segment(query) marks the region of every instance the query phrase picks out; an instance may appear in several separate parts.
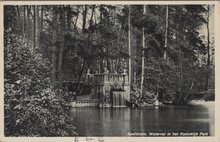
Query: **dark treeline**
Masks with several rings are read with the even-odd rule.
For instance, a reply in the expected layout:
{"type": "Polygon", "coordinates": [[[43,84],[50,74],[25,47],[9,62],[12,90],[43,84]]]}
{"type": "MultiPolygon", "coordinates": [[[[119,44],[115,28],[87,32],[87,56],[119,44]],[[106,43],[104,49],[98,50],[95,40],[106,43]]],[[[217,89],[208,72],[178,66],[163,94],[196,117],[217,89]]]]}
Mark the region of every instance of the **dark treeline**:
{"type": "MultiPolygon", "coordinates": [[[[102,73],[106,67],[112,73],[122,73],[124,69],[129,70],[129,57],[131,60],[131,83],[135,86],[131,92],[132,99],[141,98],[146,98],[147,94],[152,94],[162,100],[172,101],[176,103],[182,103],[187,101],[190,94],[214,88],[214,42],[209,29],[209,20],[210,15],[213,11],[213,6],[203,5],[133,5],[131,6],[125,5],[15,5],[11,6],[4,6],[4,31],[5,95],[6,112],[5,123],[6,135],[71,135],[67,130],[55,130],[42,131],[43,125],[36,129],[27,131],[23,124],[28,120],[31,114],[17,111],[27,111],[23,108],[28,104],[26,100],[33,100],[32,106],[37,106],[33,103],[41,103],[37,109],[39,112],[43,107],[45,112],[41,112],[45,117],[50,116],[55,102],[50,97],[54,95],[55,99],[59,93],[65,102],[65,97],[62,86],[62,81],[74,80],[78,85],[76,90],[77,94],[82,94],[83,89],[81,82],[85,83],[85,75],[88,69],[93,73],[102,73]],[[204,38],[200,33],[203,27],[207,28],[207,37],[204,38]],[[45,100],[48,101],[47,105],[51,106],[51,110],[44,106],[45,100]],[[16,96],[17,100],[13,103],[12,98],[16,96]],[[42,99],[42,94],[46,95],[44,99],[42,99]],[[13,125],[20,126],[15,128],[13,125]],[[19,86],[27,86],[22,88],[19,86]]],[[[55,125],[65,125],[64,128],[71,122],[64,124],[62,122],[55,124],[56,116],[53,122],[50,118],[45,119],[46,123],[55,125]]],[[[41,121],[37,113],[33,112],[33,108],[29,107],[29,111],[41,121]]],[[[56,128],[51,126],[47,129],[56,128]]],[[[61,115],[64,112],[60,110],[61,115]]],[[[53,112],[52,115],[57,116],[53,112]]],[[[33,123],[29,121],[30,125],[33,123]]]]}

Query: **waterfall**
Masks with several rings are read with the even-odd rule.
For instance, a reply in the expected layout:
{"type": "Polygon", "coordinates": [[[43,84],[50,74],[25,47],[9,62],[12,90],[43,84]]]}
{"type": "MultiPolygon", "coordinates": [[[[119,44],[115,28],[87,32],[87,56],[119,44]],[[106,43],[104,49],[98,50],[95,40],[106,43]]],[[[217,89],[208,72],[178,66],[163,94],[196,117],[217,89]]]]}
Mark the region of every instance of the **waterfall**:
{"type": "Polygon", "coordinates": [[[126,106],[125,93],[126,92],[113,92],[112,95],[112,101],[111,101],[112,103],[112,107],[115,107],[126,106]]]}

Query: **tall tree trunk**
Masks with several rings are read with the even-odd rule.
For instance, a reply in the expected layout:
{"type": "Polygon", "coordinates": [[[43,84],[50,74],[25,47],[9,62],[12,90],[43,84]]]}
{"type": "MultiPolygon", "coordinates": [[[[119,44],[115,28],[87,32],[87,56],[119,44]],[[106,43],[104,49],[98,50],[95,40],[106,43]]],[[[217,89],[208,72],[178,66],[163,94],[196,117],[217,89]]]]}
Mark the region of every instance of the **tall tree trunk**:
{"type": "Polygon", "coordinates": [[[166,61],[167,59],[167,43],[168,29],[168,4],[166,7],[166,19],[165,32],[165,38],[164,51],[164,56],[163,56],[166,61]]]}
{"type": "Polygon", "coordinates": [[[77,92],[79,95],[80,92],[81,82],[83,75],[86,65],[86,60],[84,59],[82,64],[81,71],[79,72],[78,81],[77,92]]]}
{"type": "Polygon", "coordinates": [[[33,37],[32,35],[33,41],[33,46],[35,49],[36,45],[36,9],[35,11],[36,8],[35,7],[37,6],[33,5],[33,37]]]}
{"type": "Polygon", "coordinates": [[[179,103],[181,99],[183,93],[182,93],[183,79],[183,60],[184,56],[181,52],[179,56],[180,58],[180,82],[179,91],[179,95],[177,101],[177,103],[179,103]]]}
{"type": "MultiPolygon", "coordinates": [[[[166,64],[167,62],[167,46],[168,32],[168,11],[169,13],[168,9],[169,9],[168,5],[166,5],[166,12],[165,27],[165,38],[164,49],[164,53],[163,58],[165,61],[166,64]]],[[[165,100],[165,89],[163,89],[163,100],[165,100]]],[[[158,92],[157,92],[158,94],[160,93],[158,92]]],[[[158,87],[159,89],[159,84],[158,87]]],[[[181,86],[180,89],[181,91],[181,86]]]]}
{"type": "Polygon", "coordinates": [[[67,30],[70,31],[71,29],[71,19],[72,21],[71,12],[71,6],[69,5],[66,7],[68,8],[67,19],[67,30]]]}
{"type": "Polygon", "coordinates": [[[25,39],[26,35],[25,37],[25,33],[26,19],[26,6],[23,6],[23,36],[25,39]]]}
{"type": "Polygon", "coordinates": [[[20,30],[22,29],[21,26],[22,28],[21,21],[21,16],[19,6],[16,6],[17,15],[18,25],[17,24],[18,29],[17,27],[19,33],[23,32],[20,30]]]}
{"type": "Polygon", "coordinates": [[[44,5],[42,5],[41,8],[41,14],[40,18],[41,16],[40,25],[40,30],[42,33],[43,29],[43,24],[44,20],[43,22],[44,17],[43,19],[44,13],[44,5]]]}
{"type": "Polygon", "coordinates": [[[57,15],[55,11],[56,9],[54,6],[53,11],[53,21],[52,25],[53,23],[52,27],[53,31],[52,29],[52,45],[53,43],[52,48],[52,63],[53,67],[52,72],[52,81],[55,82],[56,80],[56,70],[57,72],[56,68],[57,66],[56,62],[57,58],[56,53],[56,39],[57,41],[56,35],[57,37],[56,33],[57,34],[56,32],[57,28],[56,23],[57,25],[57,15]]]}
{"type": "MultiPolygon", "coordinates": [[[[79,14],[78,14],[75,21],[74,25],[75,33],[77,30],[77,25],[79,14]]],[[[77,8],[77,13],[79,13],[79,6],[75,7],[77,8]]]]}
{"type": "Polygon", "coordinates": [[[65,21],[64,16],[65,18],[64,12],[64,8],[62,5],[60,8],[60,24],[61,22],[60,29],[61,27],[60,32],[60,34],[61,42],[59,54],[58,67],[58,85],[60,89],[62,87],[62,83],[63,71],[62,73],[63,69],[62,71],[63,58],[64,42],[64,37],[65,25],[65,21]]]}
{"type": "Polygon", "coordinates": [[[31,26],[31,20],[30,15],[31,17],[30,8],[32,7],[27,6],[27,38],[31,39],[30,38],[31,36],[31,32],[32,30],[30,24],[31,26]]]}
{"type": "Polygon", "coordinates": [[[35,12],[35,25],[36,23],[35,28],[35,35],[36,33],[35,38],[36,42],[35,40],[35,46],[38,47],[39,47],[39,35],[40,37],[39,31],[40,33],[39,26],[40,25],[39,18],[39,7],[40,6],[36,5],[34,10],[35,12]]]}
{"type": "Polygon", "coordinates": [[[87,11],[88,9],[86,4],[84,7],[85,8],[83,14],[83,20],[82,27],[83,31],[85,31],[86,21],[87,15],[87,11]]]}
{"type": "Polygon", "coordinates": [[[90,21],[89,25],[90,24],[91,27],[93,23],[93,18],[95,10],[95,5],[92,6],[92,11],[90,21]]]}
{"type": "Polygon", "coordinates": [[[206,23],[207,29],[207,67],[206,82],[206,90],[210,89],[209,88],[209,78],[210,64],[210,38],[209,23],[209,18],[210,14],[209,16],[210,11],[210,7],[208,4],[207,18],[207,25],[206,23]]]}
{"type": "Polygon", "coordinates": [[[129,83],[130,89],[132,84],[131,78],[132,74],[132,69],[131,71],[132,67],[131,62],[132,64],[131,55],[131,22],[130,24],[131,18],[131,8],[129,5],[128,10],[129,8],[128,19],[128,42],[129,56],[129,83]]]}
{"type": "MultiPolygon", "coordinates": [[[[102,46],[103,42],[102,32],[103,24],[103,5],[100,5],[99,9],[100,13],[100,17],[99,15],[100,19],[100,21],[101,25],[100,23],[101,27],[101,32],[100,30],[101,36],[100,43],[102,46]]],[[[105,57],[102,57],[101,66],[101,72],[103,72],[105,67],[105,57]]],[[[103,51],[105,54],[105,47],[103,47],[103,51]]]]}
{"type": "MultiPolygon", "coordinates": [[[[143,87],[144,79],[145,71],[144,73],[145,69],[145,52],[144,54],[145,46],[145,29],[143,26],[142,31],[142,70],[141,74],[142,72],[141,77],[141,89],[140,93],[141,95],[141,99],[143,96],[143,87]]],[[[143,9],[143,14],[145,17],[146,12],[146,9],[144,8],[146,8],[144,4],[143,9]]]]}

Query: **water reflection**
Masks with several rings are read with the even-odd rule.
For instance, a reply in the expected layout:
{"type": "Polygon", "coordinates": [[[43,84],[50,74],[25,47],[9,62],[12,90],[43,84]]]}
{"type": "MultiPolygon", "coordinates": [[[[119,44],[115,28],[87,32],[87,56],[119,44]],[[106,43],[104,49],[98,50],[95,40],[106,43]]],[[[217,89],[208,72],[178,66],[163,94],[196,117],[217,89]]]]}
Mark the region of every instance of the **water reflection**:
{"type": "Polygon", "coordinates": [[[70,111],[71,118],[72,116],[74,120],[74,125],[76,126],[76,130],[80,136],[127,136],[128,133],[139,133],[158,132],[207,132],[211,135],[214,135],[214,103],[204,103],[202,104],[194,104],[186,106],[180,106],[176,107],[172,106],[168,106],[161,108],[157,109],[153,108],[147,108],[143,109],[139,108],[86,108],[72,108],[70,111]]]}

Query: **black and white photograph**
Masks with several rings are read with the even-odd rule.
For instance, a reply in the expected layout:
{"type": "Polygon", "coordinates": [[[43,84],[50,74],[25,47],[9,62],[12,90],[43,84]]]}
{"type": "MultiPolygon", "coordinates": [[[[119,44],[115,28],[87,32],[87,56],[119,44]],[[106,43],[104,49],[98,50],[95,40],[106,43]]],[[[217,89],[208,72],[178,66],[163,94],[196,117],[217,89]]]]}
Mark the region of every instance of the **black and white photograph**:
{"type": "Polygon", "coordinates": [[[149,4],[145,3],[131,4],[125,1],[121,4],[107,3],[98,4],[92,1],[88,4],[21,4],[3,4],[3,61],[4,75],[3,85],[4,95],[3,99],[4,137],[88,137],[100,137],[99,142],[104,137],[212,137],[216,136],[215,104],[216,100],[215,93],[215,51],[216,47],[215,28],[215,4],[168,4],[149,4]]]}

